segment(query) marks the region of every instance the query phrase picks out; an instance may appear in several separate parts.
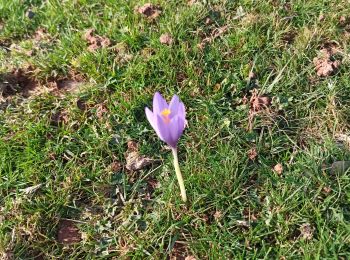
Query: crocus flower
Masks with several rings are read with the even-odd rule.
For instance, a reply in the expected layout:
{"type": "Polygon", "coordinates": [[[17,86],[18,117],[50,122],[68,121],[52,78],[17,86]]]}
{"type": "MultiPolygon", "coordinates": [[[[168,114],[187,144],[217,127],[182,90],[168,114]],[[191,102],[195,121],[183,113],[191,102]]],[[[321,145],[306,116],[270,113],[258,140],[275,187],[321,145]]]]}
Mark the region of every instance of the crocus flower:
{"type": "Polygon", "coordinates": [[[177,152],[177,144],[179,139],[183,133],[185,126],[186,121],[185,116],[186,113],[184,104],[182,103],[177,95],[173,96],[169,104],[165,100],[160,93],[156,92],[153,99],[153,111],[152,111],[146,107],[145,112],[148,120],[160,139],[166,143],[171,147],[173,153],[175,170],[179,182],[182,198],[185,203],[187,200],[186,193],[183,180],[179,166],[177,152]]]}
{"type": "Polygon", "coordinates": [[[154,129],[161,140],[167,143],[171,148],[176,148],[178,141],[182,134],[185,126],[185,108],[183,103],[182,103],[177,95],[174,95],[169,105],[167,103],[160,93],[156,92],[154,96],[153,101],[153,112],[146,107],[145,111],[147,118],[151,125],[154,129]]]}

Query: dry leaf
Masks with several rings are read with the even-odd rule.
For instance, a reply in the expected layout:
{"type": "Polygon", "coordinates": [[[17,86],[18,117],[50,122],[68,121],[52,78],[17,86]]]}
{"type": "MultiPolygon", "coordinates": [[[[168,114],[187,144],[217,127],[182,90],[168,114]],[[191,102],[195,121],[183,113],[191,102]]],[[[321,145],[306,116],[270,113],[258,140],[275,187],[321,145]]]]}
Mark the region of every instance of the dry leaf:
{"type": "Polygon", "coordinates": [[[30,57],[33,56],[34,52],[34,50],[28,50],[30,51],[26,51],[25,54],[30,57]]]}
{"type": "Polygon", "coordinates": [[[279,175],[281,175],[283,171],[283,167],[281,163],[279,163],[274,166],[274,171],[279,175]]]}
{"type": "Polygon", "coordinates": [[[250,218],[251,218],[252,221],[256,221],[258,219],[256,215],[255,214],[251,214],[250,218]]]}
{"type": "MultiPolygon", "coordinates": [[[[269,108],[271,104],[271,100],[269,97],[265,96],[260,96],[257,89],[253,89],[252,94],[252,95],[249,100],[249,106],[250,106],[248,118],[248,127],[249,131],[252,131],[254,118],[259,112],[265,111],[269,112],[269,108]]],[[[243,104],[247,103],[247,98],[245,95],[242,100],[243,104]]]]}
{"type": "Polygon", "coordinates": [[[109,112],[105,102],[101,103],[100,103],[95,106],[96,110],[96,114],[97,118],[101,120],[102,118],[103,120],[103,116],[109,112]]]}
{"type": "Polygon", "coordinates": [[[222,212],[220,211],[216,211],[214,214],[214,218],[215,220],[219,220],[222,216],[222,212]]]}
{"type": "Polygon", "coordinates": [[[339,19],[339,23],[341,26],[345,26],[347,23],[347,18],[345,16],[341,16],[339,19]]]}
{"type": "Polygon", "coordinates": [[[282,34],[282,41],[286,43],[286,44],[290,44],[293,43],[297,35],[297,33],[293,31],[288,31],[282,34]]]}
{"type": "Polygon", "coordinates": [[[144,56],[142,57],[147,59],[156,53],[154,49],[147,47],[145,49],[144,47],[141,51],[141,55],[144,56]]]}
{"type": "Polygon", "coordinates": [[[301,234],[303,238],[303,239],[307,240],[311,240],[313,237],[314,230],[309,223],[303,223],[305,224],[301,225],[300,230],[301,234]]]}
{"type": "Polygon", "coordinates": [[[232,18],[235,20],[235,19],[239,19],[246,15],[246,14],[242,6],[239,6],[236,11],[236,15],[232,18]]]}
{"type": "Polygon", "coordinates": [[[14,254],[13,252],[9,251],[5,251],[1,253],[0,258],[2,260],[13,260],[15,259],[14,254]]]}
{"type": "Polygon", "coordinates": [[[55,113],[51,116],[51,124],[57,126],[61,124],[67,124],[69,120],[68,119],[68,112],[66,110],[62,110],[55,113]]]}
{"type": "Polygon", "coordinates": [[[140,170],[149,165],[154,161],[153,159],[143,156],[139,155],[139,153],[137,152],[130,152],[132,153],[128,153],[126,157],[126,168],[131,171],[135,171],[140,170]]]}
{"type": "Polygon", "coordinates": [[[20,191],[26,194],[31,194],[38,190],[42,185],[43,184],[39,184],[37,185],[31,186],[24,189],[20,189],[20,191]]]}
{"type": "Polygon", "coordinates": [[[324,14],[320,14],[319,18],[317,19],[321,22],[324,21],[325,17],[325,15],[324,14]]]}
{"type": "Polygon", "coordinates": [[[186,255],[185,260],[195,260],[197,259],[193,256],[187,256],[186,255]]]}
{"type": "Polygon", "coordinates": [[[75,80],[69,79],[61,79],[56,81],[56,85],[59,90],[62,90],[71,91],[79,89],[79,87],[84,83],[75,80]]]}
{"type": "Polygon", "coordinates": [[[256,148],[251,148],[248,152],[248,156],[250,160],[255,160],[255,158],[256,158],[258,154],[256,148]]]}
{"type": "Polygon", "coordinates": [[[160,43],[167,45],[171,45],[173,43],[173,39],[170,34],[166,33],[164,34],[162,34],[159,39],[160,41],[160,43]]]}
{"type": "Polygon", "coordinates": [[[331,192],[331,188],[326,186],[327,187],[323,187],[323,191],[327,194],[329,194],[331,192]]]}
{"type": "Polygon", "coordinates": [[[115,61],[122,65],[132,60],[133,58],[133,54],[130,53],[128,47],[125,43],[118,43],[117,45],[113,46],[113,49],[116,54],[115,61]]]}
{"type": "Polygon", "coordinates": [[[340,65],[340,61],[330,61],[327,57],[327,59],[314,58],[313,62],[314,62],[318,76],[323,77],[329,76],[333,74],[338,68],[340,65]]]}
{"type": "Polygon", "coordinates": [[[170,260],[173,260],[186,259],[184,258],[188,257],[188,250],[185,244],[180,242],[176,241],[170,254],[170,260]]]}
{"type": "Polygon", "coordinates": [[[133,141],[129,141],[128,144],[128,149],[125,155],[126,163],[126,169],[130,171],[137,171],[142,169],[151,164],[154,160],[145,156],[140,155],[138,151],[138,145],[137,143],[133,141]]]}
{"type": "Polygon", "coordinates": [[[242,220],[237,220],[236,222],[238,226],[245,227],[250,227],[250,225],[248,221],[242,220]]]}
{"type": "Polygon", "coordinates": [[[190,6],[191,6],[198,3],[200,1],[196,0],[188,0],[187,4],[190,6]]]}
{"type": "Polygon", "coordinates": [[[119,161],[115,161],[111,163],[110,166],[109,166],[112,172],[117,172],[121,170],[122,169],[122,165],[119,161]]]}
{"type": "Polygon", "coordinates": [[[219,28],[216,28],[211,32],[210,36],[207,37],[202,40],[200,44],[198,44],[198,46],[201,50],[202,49],[209,43],[211,43],[217,38],[223,34],[228,30],[228,26],[227,25],[219,28]]]}
{"type": "Polygon", "coordinates": [[[60,220],[57,237],[58,242],[64,244],[68,245],[71,244],[79,243],[81,240],[82,239],[80,230],[77,227],[75,222],[70,220],[60,220]]]}
{"type": "Polygon", "coordinates": [[[345,147],[349,149],[350,149],[350,136],[346,134],[336,134],[335,137],[336,141],[340,143],[340,144],[344,144],[345,147]]]}
{"type": "Polygon", "coordinates": [[[83,38],[84,39],[89,42],[91,42],[93,37],[93,35],[95,31],[95,30],[91,28],[87,30],[84,35],[83,38]]]}
{"type": "Polygon", "coordinates": [[[251,212],[250,208],[245,208],[243,212],[243,216],[244,218],[249,220],[249,222],[254,221],[256,221],[258,218],[256,214],[257,213],[251,212]]]}
{"type": "Polygon", "coordinates": [[[46,29],[42,28],[39,28],[35,31],[34,36],[35,37],[33,37],[35,41],[41,41],[45,39],[48,39],[49,37],[48,33],[47,33],[46,29]]]}
{"type": "Polygon", "coordinates": [[[149,177],[150,178],[146,179],[147,184],[146,195],[146,199],[151,199],[153,193],[155,189],[160,187],[160,183],[155,178],[149,177]]]}
{"type": "Polygon", "coordinates": [[[76,103],[77,107],[81,110],[84,111],[88,109],[88,106],[86,102],[82,99],[78,99],[76,103]]]}
{"type": "Polygon", "coordinates": [[[95,35],[95,29],[88,29],[85,33],[83,38],[87,41],[89,45],[88,48],[89,51],[93,52],[98,49],[108,47],[111,43],[110,39],[106,37],[98,36],[100,35],[95,35]]]}
{"type": "Polygon", "coordinates": [[[207,26],[213,24],[213,20],[209,17],[206,17],[205,22],[205,23],[207,26]]]}
{"type": "Polygon", "coordinates": [[[142,6],[137,8],[137,12],[152,20],[157,18],[161,13],[161,8],[159,6],[149,3],[147,3],[142,6]]]}
{"type": "Polygon", "coordinates": [[[189,77],[183,72],[179,72],[177,73],[176,74],[176,79],[177,83],[181,84],[182,83],[189,77]]]}
{"type": "Polygon", "coordinates": [[[253,71],[250,71],[248,76],[248,80],[251,80],[249,81],[256,79],[257,76],[256,75],[253,71]]]}
{"type": "Polygon", "coordinates": [[[127,142],[128,152],[137,152],[139,148],[138,144],[134,141],[130,140],[127,142]]]}
{"type": "Polygon", "coordinates": [[[253,94],[253,95],[250,100],[250,107],[252,111],[257,112],[266,108],[269,106],[270,106],[271,102],[270,98],[265,96],[258,96],[257,94],[253,94]]]}
{"type": "Polygon", "coordinates": [[[214,92],[218,92],[221,88],[221,84],[220,83],[216,83],[218,84],[215,84],[213,88],[214,90],[214,92]]]}
{"type": "Polygon", "coordinates": [[[326,77],[331,75],[335,73],[339,67],[341,63],[339,60],[332,60],[332,55],[336,53],[337,49],[335,45],[333,44],[327,44],[329,45],[324,47],[326,48],[321,49],[321,50],[318,56],[313,59],[313,63],[314,63],[317,74],[320,77],[326,77]]]}

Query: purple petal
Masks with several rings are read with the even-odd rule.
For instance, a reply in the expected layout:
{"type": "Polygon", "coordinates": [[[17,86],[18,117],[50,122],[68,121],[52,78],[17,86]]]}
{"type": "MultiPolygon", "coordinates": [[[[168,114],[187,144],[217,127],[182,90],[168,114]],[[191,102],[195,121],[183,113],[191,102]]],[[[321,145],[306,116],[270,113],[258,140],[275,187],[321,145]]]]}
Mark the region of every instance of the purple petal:
{"type": "Polygon", "coordinates": [[[184,128],[185,124],[184,120],[180,117],[179,116],[175,116],[172,120],[169,125],[169,129],[172,143],[174,148],[177,144],[179,139],[183,133],[184,128]]]}
{"type": "Polygon", "coordinates": [[[178,96],[176,95],[174,95],[171,100],[169,106],[170,112],[171,110],[170,118],[175,117],[173,116],[177,115],[180,103],[180,100],[178,96]]]}
{"type": "Polygon", "coordinates": [[[161,113],[163,110],[168,108],[168,105],[166,101],[159,92],[156,92],[153,99],[153,113],[157,115],[161,113]]]}
{"type": "Polygon", "coordinates": [[[176,115],[180,116],[185,122],[186,111],[185,113],[185,107],[183,103],[183,101],[182,103],[177,95],[174,95],[169,105],[169,108],[171,112],[170,117],[171,118],[175,116],[176,115]]]}
{"type": "Polygon", "coordinates": [[[147,107],[145,109],[146,116],[149,122],[153,128],[153,129],[157,131],[157,128],[156,119],[152,111],[147,107]]]}
{"type": "Polygon", "coordinates": [[[169,123],[165,123],[161,116],[157,115],[157,126],[159,130],[159,131],[158,135],[162,141],[166,142],[169,146],[174,147],[176,147],[177,143],[183,132],[184,128],[184,120],[176,115],[169,123]]]}
{"type": "Polygon", "coordinates": [[[160,139],[170,145],[172,142],[169,130],[169,124],[166,124],[161,117],[162,116],[156,115],[157,117],[157,121],[156,119],[158,132],[157,133],[160,139]]]}
{"type": "Polygon", "coordinates": [[[177,115],[183,119],[183,121],[186,121],[185,116],[186,118],[186,113],[184,103],[180,102],[179,107],[177,113],[177,115]]]}
{"type": "Polygon", "coordinates": [[[177,95],[174,95],[169,105],[167,103],[160,93],[156,92],[153,99],[153,112],[146,107],[145,110],[146,116],[151,125],[154,129],[161,140],[165,142],[172,147],[176,147],[179,139],[183,133],[185,127],[186,121],[185,117],[186,113],[184,104],[182,103],[177,95]],[[166,109],[170,109],[170,114],[162,115],[161,113],[166,109]]]}

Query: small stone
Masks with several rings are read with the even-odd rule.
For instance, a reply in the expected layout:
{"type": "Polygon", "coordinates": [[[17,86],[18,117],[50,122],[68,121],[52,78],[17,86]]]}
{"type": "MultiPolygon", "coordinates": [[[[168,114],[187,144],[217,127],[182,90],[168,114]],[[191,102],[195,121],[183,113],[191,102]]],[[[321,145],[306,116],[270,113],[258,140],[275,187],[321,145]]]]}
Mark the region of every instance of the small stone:
{"type": "Polygon", "coordinates": [[[26,13],[26,15],[29,19],[33,19],[35,15],[35,14],[32,10],[28,10],[26,13]]]}
{"type": "Polygon", "coordinates": [[[330,172],[332,173],[330,174],[342,174],[346,172],[350,167],[350,161],[337,161],[333,163],[332,163],[330,172]]]}

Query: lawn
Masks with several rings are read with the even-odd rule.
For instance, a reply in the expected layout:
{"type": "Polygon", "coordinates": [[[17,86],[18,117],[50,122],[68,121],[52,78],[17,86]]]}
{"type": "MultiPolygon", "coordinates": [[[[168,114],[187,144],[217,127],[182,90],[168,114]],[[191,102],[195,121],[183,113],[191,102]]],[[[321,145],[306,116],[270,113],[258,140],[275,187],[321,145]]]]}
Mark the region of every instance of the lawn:
{"type": "Polygon", "coordinates": [[[89,0],[0,0],[0,259],[86,259],[99,258],[134,259],[348,259],[350,255],[350,4],[348,0],[271,0],[263,1],[243,0],[183,1],[89,0]],[[188,124],[178,146],[179,160],[187,191],[188,202],[183,204],[173,165],[171,150],[157,136],[145,116],[145,107],[152,107],[152,97],[157,90],[169,101],[176,93],[185,104],[188,124]]]}

